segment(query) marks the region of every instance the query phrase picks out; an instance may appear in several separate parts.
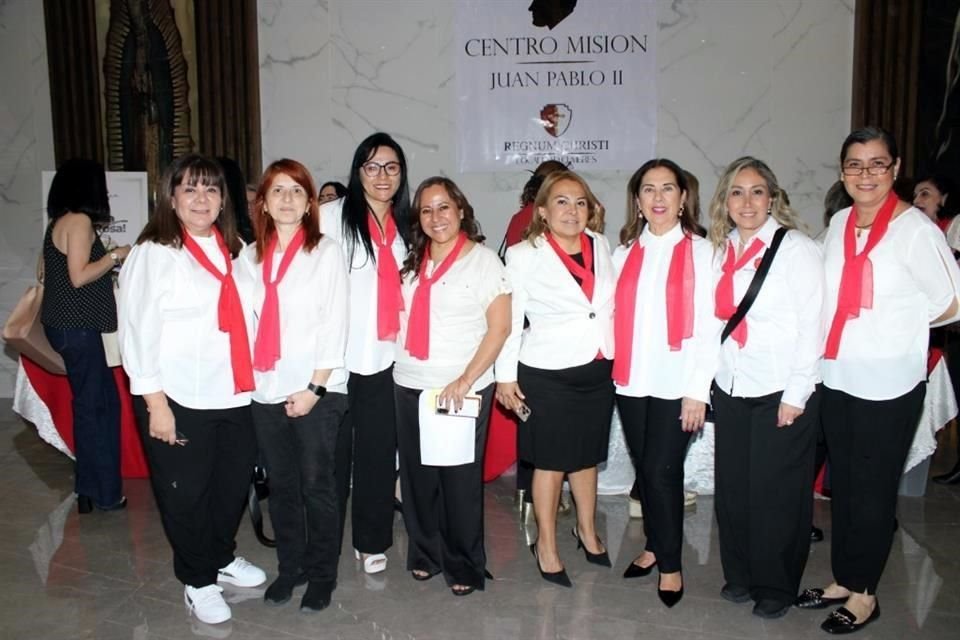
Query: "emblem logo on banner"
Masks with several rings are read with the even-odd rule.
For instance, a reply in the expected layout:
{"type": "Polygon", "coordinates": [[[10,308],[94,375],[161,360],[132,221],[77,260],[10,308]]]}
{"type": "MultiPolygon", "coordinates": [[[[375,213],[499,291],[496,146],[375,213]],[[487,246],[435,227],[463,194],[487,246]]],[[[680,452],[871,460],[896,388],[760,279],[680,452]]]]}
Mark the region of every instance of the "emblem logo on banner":
{"type": "Polygon", "coordinates": [[[504,171],[516,167],[529,169],[546,160],[558,160],[576,170],[631,169],[638,159],[654,155],[657,116],[656,7],[654,0],[608,0],[589,2],[574,0],[457,0],[455,54],[457,158],[459,171],[504,171]],[[572,128],[573,112],[577,112],[577,126],[572,128]]]}
{"type": "Polygon", "coordinates": [[[540,111],[540,118],[543,126],[547,133],[554,137],[559,137],[565,133],[571,124],[572,118],[572,111],[568,105],[564,104],[546,104],[540,111]]]}

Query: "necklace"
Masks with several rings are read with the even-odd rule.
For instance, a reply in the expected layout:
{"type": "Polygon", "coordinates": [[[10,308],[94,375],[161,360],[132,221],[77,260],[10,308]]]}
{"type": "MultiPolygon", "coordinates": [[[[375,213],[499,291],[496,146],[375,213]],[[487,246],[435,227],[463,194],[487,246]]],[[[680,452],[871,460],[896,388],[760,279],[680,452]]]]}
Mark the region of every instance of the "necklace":
{"type": "Polygon", "coordinates": [[[870,223],[865,225],[856,225],[855,223],[856,233],[856,237],[860,237],[863,230],[867,230],[871,228],[873,226],[873,222],[870,223]]]}

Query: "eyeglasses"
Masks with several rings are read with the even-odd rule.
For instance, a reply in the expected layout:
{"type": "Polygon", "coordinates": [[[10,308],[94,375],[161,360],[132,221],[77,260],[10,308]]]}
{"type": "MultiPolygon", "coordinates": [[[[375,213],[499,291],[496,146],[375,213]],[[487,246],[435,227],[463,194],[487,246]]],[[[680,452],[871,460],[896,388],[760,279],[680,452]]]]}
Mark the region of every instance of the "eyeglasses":
{"type": "Polygon", "coordinates": [[[863,174],[864,170],[870,175],[875,176],[884,175],[897,163],[894,161],[889,164],[875,164],[864,167],[855,165],[846,165],[842,166],[842,174],[849,176],[859,176],[863,174]]]}
{"type": "Polygon", "coordinates": [[[382,170],[385,172],[387,176],[396,176],[400,174],[401,170],[401,163],[393,161],[382,164],[372,161],[362,164],[362,170],[367,177],[373,178],[379,176],[382,170]]]}

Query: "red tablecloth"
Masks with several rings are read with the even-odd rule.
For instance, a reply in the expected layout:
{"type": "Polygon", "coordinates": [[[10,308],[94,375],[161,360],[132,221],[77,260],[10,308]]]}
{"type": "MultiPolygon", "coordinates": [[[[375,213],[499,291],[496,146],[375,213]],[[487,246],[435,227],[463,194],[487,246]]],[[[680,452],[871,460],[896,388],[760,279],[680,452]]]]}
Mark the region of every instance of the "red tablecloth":
{"type": "MultiPolygon", "coordinates": [[[[74,447],[72,404],[72,393],[66,376],[51,374],[25,357],[21,357],[21,361],[31,385],[49,410],[55,426],[62,439],[72,451],[74,447]]],[[[116,381],[121,409],[121,475],[125,478],[148,478],[148,469],[135,421],[127,376],[121,367],[114,367],[113,371],[116,381]]]]}

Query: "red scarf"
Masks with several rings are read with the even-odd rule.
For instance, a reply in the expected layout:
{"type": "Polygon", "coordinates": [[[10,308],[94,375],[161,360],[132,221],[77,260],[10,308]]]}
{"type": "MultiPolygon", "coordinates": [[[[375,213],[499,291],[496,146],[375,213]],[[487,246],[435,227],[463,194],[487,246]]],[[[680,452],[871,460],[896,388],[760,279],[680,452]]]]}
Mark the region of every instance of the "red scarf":
{"type": "Polygon", "coordinates": [[[898,201],[896,194],[891,190],[886,200],[878,212],[872,225],[866,244],[860,253],[856,254],[856,204],[852,209],[848,217],[844,232],[844,261],[838,293],[837,306],[827,338],[824,359],[836,359],[845,325],[849,319],[859,317],[861,309],[871,309],[873,302],[873,272],[869,254],[885,235],[898,201]]]}
{"type": "Polygon", "coordinates": [[[584,233],[580,233],[580,242],[584,265],[582,266],[571,258],[557,243],[550,232],[544,234],[547,241],[569,272],[581,281],[580,286],[587,298],[592,302],[595,283],[595,276],[592,270],[593,260],[592,244],[588,236],[584,233]]]}
{"type": "MultiPolygon", "coordinates": [[[[689,235],[685,235],[674,247],[668,272],[666,289],[667,340],[671,351],[680,351],[683,341],[693,335],[695,275],[693,265],[693,242],[689,235]]],[[[629,384],[633,347],[637,290],[645,250],[637,240],[629,251],[616,286],[614,326],[616,353],[613,366],[613,380],[622,386],[629,384]]]]}
{"type": "MultiPolygon", "coordinates": [[[[722,320],[729,320],[738,309],[733,300],[734,296],[733,277],[735,273],[754,258],[765,246],[764,242],[758,238],[755,238],[748,249],[737,260],[733,242],[729,241],[726,259],[722,267],[723,273],[718,283],[715,295],[715,316],[722,320]]],[[[738,344],[741,349],[746,345],[748,334],[747,321],[744,317],[730,335],[738,344]]]]}
{"type": "Polygon", "coordinates": [[[426,276],[430,247],[430,242],[426,247],[420,265],[417,288],[414,292],[409,317],[405,347],[412,357],[421,360],[425,360],[429,358],[430,336],[430,298],[432,285],[440,279],[452,266],[456,260],[467,240],[467,234],[461,231],[452,250],[434,270],[431,276],[426,276]]]}
{"type": "Polygon", "coordinates": [[[369,213],[368,226],[371,239],[377,248],[376,262],[378,283],[377,296],[377,336],[380,341],[395,341],[399,328],[399,314],[403,307],[399,269],[391,248],[398,234],[392,211],[384,217],[384,233],[382,234],[373,213],[369,213]]]}
{"type": "Polygon", "coordinates": [[[274,255],[278,241],[278,233],[274,232],[267,245],[262,268],[262,277],[265,288],[265,296],[259,319],[259,324],[254,347],[253,364],[254,369],[261,372],[273,370],[276,362],[281,356],[278,284],[283,278],[296,254],[304,245],[305,233],[301,225],[292,238],[282,257],[275,280],[271,282],[274,255]]]}
{"type": "Polygon", "coordinates": [[[182,229],[183,246],[201,266],[219,281],[221,285],[218,301],[218,327],[220,331],[228,333],[229,337],[231,362],[235,393],[250,391],[255,388],[249,347],[247,329],[238,291],[232,273],[232,262],[230,253],[218,228],[213,225],[212,230],[226,265],[226,273],[222,274],[212,263],[198,244],[186,230],[182,229]]]}

